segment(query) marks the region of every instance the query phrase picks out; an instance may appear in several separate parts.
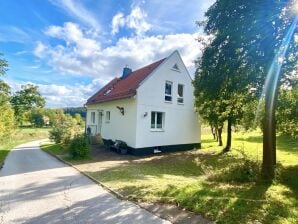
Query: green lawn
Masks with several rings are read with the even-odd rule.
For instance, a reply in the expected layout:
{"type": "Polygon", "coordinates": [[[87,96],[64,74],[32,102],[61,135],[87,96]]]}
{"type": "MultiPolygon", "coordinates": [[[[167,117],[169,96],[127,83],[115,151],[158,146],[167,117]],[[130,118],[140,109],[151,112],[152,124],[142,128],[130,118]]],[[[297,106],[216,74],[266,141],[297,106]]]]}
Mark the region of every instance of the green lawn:
{"type": "Polygon", "coordinates": [[[113,160],[112,156],[106,161],[91,160],[81,164],[74,162],[77,167],[105,184],[112,189],[118,191],[132,200],[173,203],[204,216],[219,223],[297,223],[298,217],[298,145],[296,140],[285,137],[277,137],[277,150],[278,165],[276,178],[270,183],[261,181],[259,176],[262,156],[262,139],[260,132],[241,133],[233,133],[233,148],[231,153],[221,154],[221,149],[209,134],[202,135],[202,149],[185,152],[163,154],[150,157],[123,157],[125,161],[119,162],[119,158],[113,160]]]}
{"type": "Polygon", "coordinates": [[[19,128],[16,132],[11,138],[4,140],[0,143],[0,167],[1,167],[6,157],[11,149],[20,144],[30,141],[46,138],[48,137],[48,133],[49,129],[43,128],[19,128]]]}

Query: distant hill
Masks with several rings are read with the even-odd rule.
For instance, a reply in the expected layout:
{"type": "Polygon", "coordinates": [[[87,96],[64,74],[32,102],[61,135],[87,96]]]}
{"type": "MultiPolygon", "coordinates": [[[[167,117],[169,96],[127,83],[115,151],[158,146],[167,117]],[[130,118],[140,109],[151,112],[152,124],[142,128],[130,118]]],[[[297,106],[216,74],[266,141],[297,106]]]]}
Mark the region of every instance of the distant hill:
{"type": "Polygon", "coordinates": [[[86,109],[83,107],[66,107],[68,108],[63,108],[63,110],[65,114],[69,114],[73,116],[73,115],[77,114],[77,113],[81,115],[82,118],[85,118],[86,116],[86,109]]]}

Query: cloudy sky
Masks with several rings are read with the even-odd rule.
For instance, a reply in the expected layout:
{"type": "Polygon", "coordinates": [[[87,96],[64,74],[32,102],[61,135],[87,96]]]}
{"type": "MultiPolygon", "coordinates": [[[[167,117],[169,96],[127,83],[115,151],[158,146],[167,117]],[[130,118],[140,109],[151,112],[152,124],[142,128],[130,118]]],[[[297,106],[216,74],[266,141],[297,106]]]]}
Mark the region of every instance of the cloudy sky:
{"type": "Polygon", "coordinates": [[[82,106],[89,97],[115,76],[120,76],[123,67],[128,64],[133,70],[167,56],[176,49],[181,53],[183,59],[192,75],[194,71],[194,60],[199,56],[201,47],[196,40],[202,33],[194,23],[198,20],[202,20],[205,12],[215,0],[143,0],[137,1],[109,0],[0,0],[0,50],[9,63],[9,70],[4,78],[12,87],[13,91],[18,90],[22,84],[31,83],[38,85],[40,92],[47,98],[47,107],[82,106]]]}

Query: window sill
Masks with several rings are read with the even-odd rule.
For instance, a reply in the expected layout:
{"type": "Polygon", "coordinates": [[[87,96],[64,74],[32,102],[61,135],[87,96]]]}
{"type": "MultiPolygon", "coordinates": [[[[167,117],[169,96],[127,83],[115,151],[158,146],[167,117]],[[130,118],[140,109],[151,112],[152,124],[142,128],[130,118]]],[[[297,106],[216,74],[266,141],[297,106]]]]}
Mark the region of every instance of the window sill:
{"type": "Polygon", "coordinates": [[[163,101],[166,103],[172,104],[174,102],[170,101],[163,101]]]}
{"type": "Polygon", "coordinates": [[[164,132],[164,129],[152,129],[151,127],[150,131],[153,132],[164,132]]]}
{"type": "Polygon", "coordinates": [[[184,105],[184,103],[181,103],[177,102],[178,105],[184,105]]]}
{"type": "Polygon", "coordinates": [[[110,121],[106,121],[105,123],[110,123],[110,121]]]}
{"type": "Polygon", "coordinates": [[[181,71],[177,69],[171,68],[171,70],[181,73],[181,71]]]}

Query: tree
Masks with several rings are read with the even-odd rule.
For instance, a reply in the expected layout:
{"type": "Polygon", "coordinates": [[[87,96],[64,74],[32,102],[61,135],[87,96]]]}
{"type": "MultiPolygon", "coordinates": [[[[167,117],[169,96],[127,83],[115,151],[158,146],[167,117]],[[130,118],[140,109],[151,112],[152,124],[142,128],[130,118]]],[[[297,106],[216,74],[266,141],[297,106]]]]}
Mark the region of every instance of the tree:
{"type": "Polygon", "coordinates": [[[32,109],[30,114],[30,118],[31,124],[32,124],[36,127],[40,128],[44,126],[45,124],[44,118],[44,114],[42,110],[38,109],[32,109]]]}
{"type": "Polygon", "coordinates": [[[10,102],[11,102],[12,105],[15,111],[15,112],[18,122],[22,124],[24,114],[29,111],[35,108],[43,108],[45,105],[45,98],[40,94],[38,90],[38,86],[30,85],[32,84],[29,84],[21,86],[22,89],[14,94],[10,102]]]}
{"type": "MultiPolygon", "coordinates": [[[[9,103],[9,102],[11,95],[10,86],[2,80],[0,80],[0,141],[9,137],[13,134],[15,129],[15,125],[14,112],[9,103]]],[[[7,61],[1,58],[0,58],[0,76],[4,75],[7,70],[8,65],[7,61]]],[[[0,53],[0,57],[3,55],[1,54],[0,53]]]]}
{"type": "Polygon", "coordinates": [[[296,86],[290,89],[282,89],[278,97],[277,106],[277,116],[276,114],[277,122],[277,129],[280,133],[285,135],[289,135],[295,138],[298,138],[298,86],[297,84],[296,86]]]}
{"type": "Polygon", "coordinates": [[[256,96],[262,97],[265,96],[265,120],[263,128],[263,161],[262,170],[265,178],[272,178],[274,175],[275,153],[275,118],[274,113],[277,84],[279,81],[279,71],[287,75],[294,70],[297,65],[297,56],[298,45],[293,42],[289,31],[294,32],[297,28],[292,24],[298,22],[294,17],[292,10],[296,0],[280,1],[282,0],[253,0],[249,1],[245,0],[232,1],[226,0],[217,0],[208,10],[206,14],[207,20],[204,24],[204,31],[214,38],[204,51],[200,62],[200,66],[196,73],[197,85],[207,92],[207,99],[210,99],[212,95],[221,96],[216,99],[229,101],[234,98],[228,105],[232,110],[226,111],[228,123],[228,133],[229,131],[229,124],[233,123],[233,119],[239,118],[237,114],[241,115],[241,110],[235,112],[233,103],[240,93],[245,102],[247,94],[251,88],[256,89],[256,96]],[[270,79],[266,80],[267,74],[270,74],[270,79]],[[265,83],[265,92],[261,92],[265,83]],[[285,38],[287,41],[285,45],[285,38]]]}

